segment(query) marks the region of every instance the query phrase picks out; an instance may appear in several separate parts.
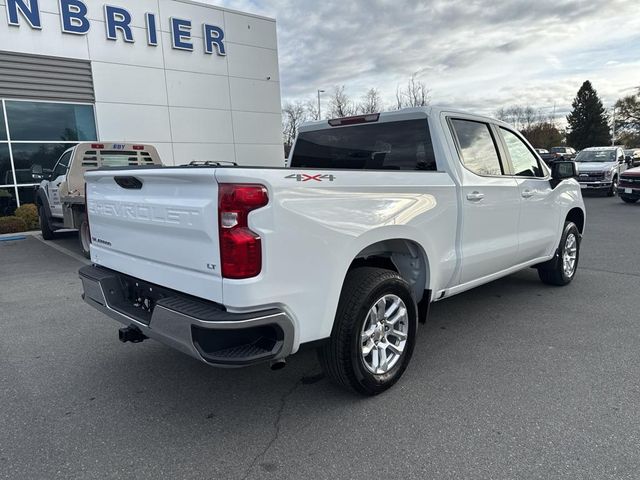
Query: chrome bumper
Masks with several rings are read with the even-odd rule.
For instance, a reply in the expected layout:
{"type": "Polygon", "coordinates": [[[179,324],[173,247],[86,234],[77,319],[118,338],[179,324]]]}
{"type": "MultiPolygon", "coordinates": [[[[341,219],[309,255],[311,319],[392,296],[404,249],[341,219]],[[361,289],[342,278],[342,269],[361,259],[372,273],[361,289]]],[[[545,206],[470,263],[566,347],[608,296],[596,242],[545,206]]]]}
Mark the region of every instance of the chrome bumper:
{"type": "Polygon", "coordinates": [[[217,304],[167,290],[140,280],[134,279],[104,268],[95,266],[85,266],[79,272],[84,292],[82,297],[88,304],[126,326],[135,326],[146,336],[189,355],[210,365],[225,367],[237,367],[283,359],[292,352],[294,332],[293,323],[286,313],[276,309],[246,314],[236,314],[227,312],[217,304]],[[145,289],[157,296],[151,308],[142,309],[128,298],[131,285],[145,289]]]}

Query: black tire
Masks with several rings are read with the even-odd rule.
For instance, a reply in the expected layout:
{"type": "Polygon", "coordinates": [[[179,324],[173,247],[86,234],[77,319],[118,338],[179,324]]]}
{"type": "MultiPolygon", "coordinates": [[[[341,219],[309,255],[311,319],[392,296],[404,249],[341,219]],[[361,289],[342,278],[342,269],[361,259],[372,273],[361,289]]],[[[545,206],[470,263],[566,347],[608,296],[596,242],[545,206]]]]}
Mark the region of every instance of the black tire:
{"type": "Polygon", "coordinates": [[[629,203],[632,204],[637,202],[638,200],[637,198],[633,198],[621,195],[620,197],[625,203],[629,203]]]}
{"type": "Polygon", "coordinates": [[[44,206],[40,206],[38,211],[39,213],[39,220],[42,236],[44,240],[53,240],[55,236],[54,231],[50,225],[50,219],[46,214],[44,206]]]}
{"type": "Polygon", "coordinates": [[[612,180],[612,184],[610,188],[607,192],[607,196],[610,197],[616,196],[618,193],[618,177],[614,176],[612,180]]]}
{"type": "Polygon", "coordinates": [[[538,272],[540,280],[546,284],[558,286],[564,286],[570,283],[575,277],[579,263],[581,236],[577,227],[573,222],[565,222],[565,225],[558,249],[558,253],[554,259],[538,267],[538,272]],[[569,274],[565,271],[564,264],[564,255],[567,249],[567,240],[571,234],[575,239],[575,261],[573,271],[569,274]]]}
{"type": "Polygon", "coordinates": [[[87,218],[85,213],[83,216],[78,234],[79,242],[81,251],[84,257],[90,259],[90,240],[89,236],[90,234],[89,230],[89,226],[87,218]]]}
{"type": "Polygon", "coordinates": [[[341,295],[330,340],[318,350],[319,361],[328,377],[335,383],[364,395],[377,395],[394,385],[400,378],[406,369],[414,350],[417,330],[417,306],[408,283],[393,271],[377,268],[363,267],[354,269],[347,274],[341,295]],[[362,351],[362,331],[372,308],[386,296],[393,296],[401,299],[406,308],[407,316],[403,324],[406,331],[406,342],[401,353],[387,372],[380,374],[375,374],[366,366],[362,351]]]}

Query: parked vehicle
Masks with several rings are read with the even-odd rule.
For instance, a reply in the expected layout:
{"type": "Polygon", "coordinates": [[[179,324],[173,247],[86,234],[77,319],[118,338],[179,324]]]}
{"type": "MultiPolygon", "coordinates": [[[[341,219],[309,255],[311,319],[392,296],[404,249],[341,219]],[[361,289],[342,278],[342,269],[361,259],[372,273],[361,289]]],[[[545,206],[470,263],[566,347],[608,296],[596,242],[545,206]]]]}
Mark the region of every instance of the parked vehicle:
{"type": "Polygon", "coordinates": [[[80,269],[85,302],[123,324],[120,340],[139,342],[151,337],[211,365],[230,367],[269,361],[274,369],[284,366],[285,359],[304,346],[317,347],[321,364],[331,380],[366,395],[378,394],[393,385],[406,369],[415,346],[418,322],[426,320],[430,304],[528,267],[536,267],[543,283],[566,286],[575,277],[586,216],[574,162],[555,162],[551,173],[524,138],[509,125],[489,118],[438,108],[420,108],[305,124],[301,129],[290,156],[290,168],[268,168],[193,166],[181,168],[105,169],[86,173],[92,265],[80,269]]]}
{"type": "Polygon", "coordinates": [[[629,166],[632,167],[640,166],[640,149],[635,148],[633,149],[628,149],[624,150],[625,158],[629,166]]]}
{"type": "Polygon", "coordinates": [[[622,200],[627,203],[636,203],[640,198],[640,167],[627,170],[620,175],[619,195],[622,200]]]}
{"type": "Polygon", "coordinates": [[[88,257],[90,241],[85,209],[85,192],[84,173],[90,170],[105,167],[162,166],[156,148],[151,145],[108,142],[84,142],[65,151],[58,160],[53,170],[46,173],[40,165],[33,165],[31,173],[33,179],[41,182],[36,194],[36,202],[39,212],[42,236],[46,240],[52,240],[57,229],[79,229],[80,246],[84,255],[88,257]]]}
{"type": "Polygon", "coordinates": [[[575,160],[577,153],[575,149],[570,147],[553,147],[550,149],[550,153],[554,154],[556,158],[554,159],[569,160],[575,160]]]}
{"type": "Polygon", "coordinates": [[[579,176],[578,178],[581,188],[586,189],[592,189],[606,191],[608,197],[617,195],[620,175],[627,167],[624,153],[622,148],[618,147],[592,147],[583,150],[578,154],[575,161],[578,165],[579,176]]]}
{"type": "Polygon", "coordinates": [[[549,166],[550,166],[552,162],[559,159],[559,158],[556,154],[552,153],[545,149],[536,149],[541,159],[549,166]]]}

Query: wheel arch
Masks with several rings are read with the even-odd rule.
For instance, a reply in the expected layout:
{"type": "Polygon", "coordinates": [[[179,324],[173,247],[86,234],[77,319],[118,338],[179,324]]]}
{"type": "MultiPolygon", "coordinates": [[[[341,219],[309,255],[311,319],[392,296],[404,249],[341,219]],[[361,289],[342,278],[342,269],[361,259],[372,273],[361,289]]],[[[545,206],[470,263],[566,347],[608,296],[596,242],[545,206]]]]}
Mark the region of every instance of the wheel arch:
{"type": "Polygon", "coordinates": [[[36,193],[36,205],[45,209],[45,212],[46,216],[50,218],[52,216],[48,199],[45,193],[42,188],[38,188],[37,192],[36,193]]]}
{"type": "Polygon", "coordinates": [[[377,241],[363,248],[353,259],[347,271],[364,266],[384,268],[394,271],[409,283],[412,288],[416,302],[420,302],[423,298],[431,283],[431,270],[428,257],[423,247],[414,240],[403,238],[395,238],[377,241]]]}
{"type": "Polygon", "coordinates": [[[575,207],[568,212],[566,217],[566,221],[570,221],[576,224],[581,235],[584,233],[585,223],[585,212],[581,208],[575,207]]]}

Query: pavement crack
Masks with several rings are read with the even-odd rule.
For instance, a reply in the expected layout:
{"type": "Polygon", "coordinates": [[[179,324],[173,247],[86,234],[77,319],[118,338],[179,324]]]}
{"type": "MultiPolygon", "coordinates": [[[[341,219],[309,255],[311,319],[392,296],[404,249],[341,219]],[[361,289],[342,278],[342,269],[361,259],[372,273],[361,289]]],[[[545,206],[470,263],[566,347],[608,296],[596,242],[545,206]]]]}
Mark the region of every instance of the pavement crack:
{"type": "Polygon", "coordinates": [[[282,417],[284,413],[288,398],[293,394],[302,383],[302,378],[294,383],[294,385],[287,391],[284,394],[280,399],[280,404],[273,425],[273,434],[270,440],[265,446],[253,459],[247,468],[244,474],[241,478],[241,480],[246,480],[260,460],[262,460],[279,438],[280,434],[282,417]]]}
{"type": "Polygon", "coordinates": [[[640,274],[636,274],[632,273],[615,271],[611,270],[594,268],[582,267],[580,267],[582,270],[598,272],[614,274],[629,276],[636,277],[640,277],[640,274]]]}

